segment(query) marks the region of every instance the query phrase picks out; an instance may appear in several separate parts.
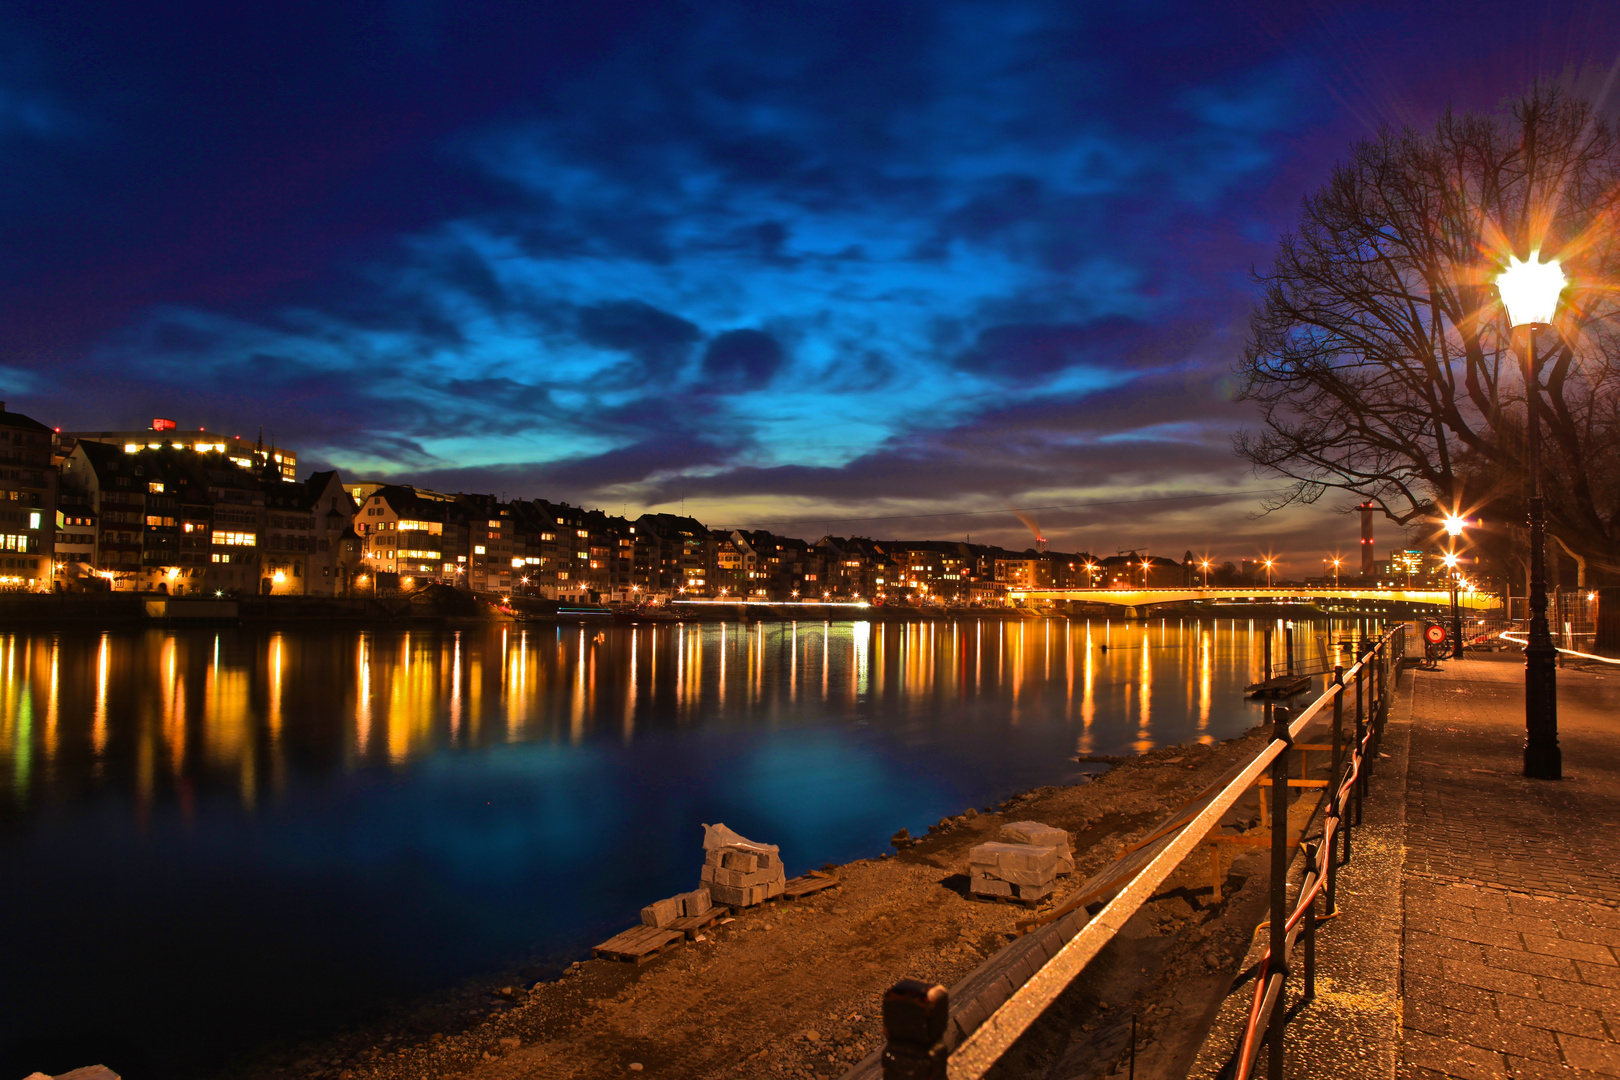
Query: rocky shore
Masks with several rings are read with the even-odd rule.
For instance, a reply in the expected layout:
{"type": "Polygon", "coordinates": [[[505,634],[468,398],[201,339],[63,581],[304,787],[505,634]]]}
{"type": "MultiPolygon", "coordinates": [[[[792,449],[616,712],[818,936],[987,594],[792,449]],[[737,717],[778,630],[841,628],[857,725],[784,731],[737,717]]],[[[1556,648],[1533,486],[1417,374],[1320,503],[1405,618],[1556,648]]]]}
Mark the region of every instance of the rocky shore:
{"type": "MultiPolygon", "coordinates": [[[[1020,905],[977,902],[968,897],[967,849],[997,837],[1001,823],[1032,818],[1071,832],[1077,870],[1036,912],[1062,902],[1068,891],[1241,758],[1256,752],[1262,737],[1254,733],[1225,743],[1169,747],[1123,761],[1083,784],[1035,789],[996,807],[970,808],[891,852],[836,867],[842,886],[792,903],[773,902],[711,927],[698,940],[666,951],[643,967],[600,959],[576,962],[559,978],[524,985],[515,981],[465,990],[457,999],[403,1012],[387,1023],[272,1054],[229,1074],[231,1080],[411,1080],[462,1076],[477,1080],[632,1075],[674,1077],[839,1076],[882,1043],[879,995],[897,979],[907,976],[951,985],[1012,939],[1013,924],[1033,911],[1020,905]]],[[[1224,902],[1211,902],[1207,870],[1173,886],[1141,913],[1126,936],[1053,1014],[1084,1010],[1083,1022],[1044,1034],[1037,1025],[998,1075],[1042,1075],[1052,1060],[1077,1055],[1076,1038],[1089,1043],[1084,1054],[1105,1063],[1123,1055],[1132,1016],[1137,1018],[1138,1052],[1184,1057],[1172,1034],[1218,990],[1247,947],[1254,904],[1241,867],[1234,867],[1224,902]]]]}

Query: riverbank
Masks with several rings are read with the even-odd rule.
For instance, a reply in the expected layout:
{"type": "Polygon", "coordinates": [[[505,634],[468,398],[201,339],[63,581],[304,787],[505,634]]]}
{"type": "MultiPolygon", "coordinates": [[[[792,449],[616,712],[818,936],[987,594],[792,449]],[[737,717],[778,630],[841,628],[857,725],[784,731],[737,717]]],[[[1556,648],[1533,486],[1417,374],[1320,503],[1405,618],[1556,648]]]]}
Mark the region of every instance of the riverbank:
{"type": "Polygon", "coordinates": [[[125,593],[52,594],[0,593],[0,628],[225,625],[303,626],[320,625],[433,625],[511,622],[523,625],[662,625],[771,622],[892,623],[933,622],[1012,622],[1048,618],[1079,621],[1148,622],[1167,620],[1209,621],[1248,619],[1318,621],[1365,618],[1368,611],[1331,611],[1303,604],[1171,604],[1145,614],[1119,605],[1074,601],[1049,609],[1011,607],[818,604],[813,603],[751,604],[710,603],[667,606],[649,610],[532,600],[511,603],[444,587],[404,596],[362,597],[264,596],[221,598],[125,593]]]}
{"type": "MultiPolygon", "coordinates": [[[[951,985],[1012,939],[1012,928],[1030,909],[970,901],[966,895],[967,851],[993,838],[1006,821],[1035,819],[1070,830],[1078,867],[1054,901],[1237,761],[1255,752],[1262,737],[1252,734],[1222,743],[1167,747],[1127,760],[1083,784],[1040,789],[945,820],[912,846],[833,868],[843,885],[811,898],[753,909],[640,967],[603,960],[578,961],[560,978],[521,985],[504,979],[399,1013],[389,1021],[316,1044],[284,1048],[228,1075],[235,1080],[346,1080],[465,1076],[477,1080],[628,1075],[679,1077],[838,1076],[882,1042],[877,1004],[883,990],[905,975],[951,985]]],[[[1200,946],[1144,965],[1143,980],[1169,986],[1225,964],[1224,951],[1241,956],[1246,930],[1220,950],[1214,944],[1216,910],[1173,896],[1142,914],[1155,944],[1176,929],[1200,946]]],[[[1131,987],[1113,979],[1114,1004],[1092,1002],[1100,1040],[1112,1046],[1131,987]]],[[[1142,1017],[1139,1038],[1150,1038],[1154,1019],[1142,1017]]],[[[694,825],[693,873],[701,859],[694,825]]]]}

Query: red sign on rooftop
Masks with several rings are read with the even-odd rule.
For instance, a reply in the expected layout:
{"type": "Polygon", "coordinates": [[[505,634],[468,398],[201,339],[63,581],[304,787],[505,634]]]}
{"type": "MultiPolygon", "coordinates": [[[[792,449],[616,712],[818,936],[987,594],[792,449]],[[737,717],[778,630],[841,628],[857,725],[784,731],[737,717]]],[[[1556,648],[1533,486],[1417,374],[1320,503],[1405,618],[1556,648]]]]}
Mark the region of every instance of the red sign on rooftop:
{"type": "Polygon", "coordinates": [[[171,419],[154,418],[152,422],[152,431],[164,431],[175,430],[177,427],[177,422],[171,419]]]}

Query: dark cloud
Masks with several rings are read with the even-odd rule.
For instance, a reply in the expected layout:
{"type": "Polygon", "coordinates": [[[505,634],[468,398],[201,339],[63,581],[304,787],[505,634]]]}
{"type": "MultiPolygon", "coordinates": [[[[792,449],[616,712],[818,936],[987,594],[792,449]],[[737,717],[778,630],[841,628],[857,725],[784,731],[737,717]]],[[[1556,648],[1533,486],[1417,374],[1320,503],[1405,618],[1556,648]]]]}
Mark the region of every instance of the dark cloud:
{"type": "Polygon", "coordinates": [[[590,344],[627,353],[639,360],[646,375],[667,378],[675,374],[701,336],[699,329],[689,321],[660,310],[639,300],[609,302],[585,307],[579,312],[578,325],[580,337],[590,344]]]}
{"type": "Polygon", "coordinates": [[[991,326],[982,331],[974,345],[956,358],[956,366],[964,370],[1009,380],[1030,380],[1048,376],[1071,367],[1090,365],[1102,366],[1145,328],[1137,320],[1119,316],[1110,316],[1076,324],[991,326]]]}
{"type": "Polygon", "coordinates": [[[751,329],[740,329],[719,334],[709,345],[702,360],[702,371],[710,387],[718,391],[759,389],[769,384],[784,364],[786,357],[780,343],[768,333],[751,329]]]}

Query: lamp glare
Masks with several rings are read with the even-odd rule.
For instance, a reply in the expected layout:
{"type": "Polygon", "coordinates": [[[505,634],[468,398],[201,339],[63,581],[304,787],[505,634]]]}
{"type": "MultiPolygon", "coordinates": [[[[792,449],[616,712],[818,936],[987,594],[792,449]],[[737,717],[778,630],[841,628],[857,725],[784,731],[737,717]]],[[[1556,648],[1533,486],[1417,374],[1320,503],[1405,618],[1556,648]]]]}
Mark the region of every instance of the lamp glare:
{"type": "Polygon", "coordinates": [[[1531,252],[1529,259],[1522,261],[1510,256],[1506,267],[1496,279],[1498,290],[1511,325],[1515,327],[1551,324],[1559,298],[1568,281],[1558,260],[1539,261],[1539,249],[1531,252]]]}

